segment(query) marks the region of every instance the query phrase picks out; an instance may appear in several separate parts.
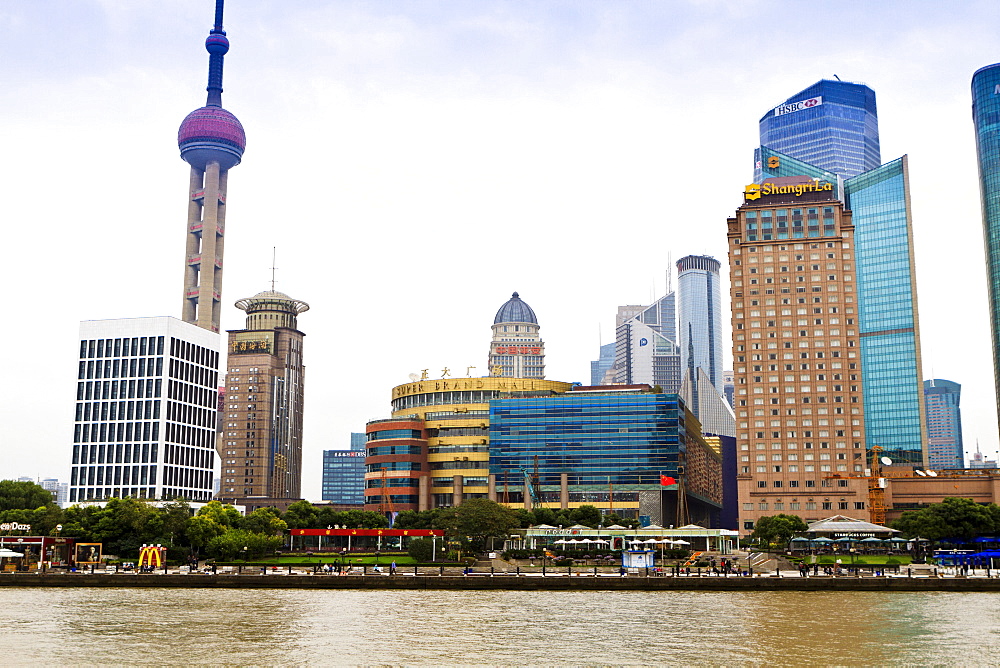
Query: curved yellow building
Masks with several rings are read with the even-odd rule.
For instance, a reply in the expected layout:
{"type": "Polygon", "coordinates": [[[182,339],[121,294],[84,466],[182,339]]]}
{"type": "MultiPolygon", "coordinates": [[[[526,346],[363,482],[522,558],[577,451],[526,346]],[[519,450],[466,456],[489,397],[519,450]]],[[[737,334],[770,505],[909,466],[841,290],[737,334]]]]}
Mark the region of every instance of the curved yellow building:
{"type": "Polygon", "coordinates": [[[470,498],[486,498],[488,494],[489,460],[489,401],[500,398],[548,396],[565,392],[572,387],[571,383],[528,378],[482,377],[415,381],[392,388],[392,420],[372,421],[367,427],[368,447],[366,482],[366,509],[387,511],[455,506],[470,498]],[[422,434],[414,434],[416,421],[422,424],[422,434]]]}

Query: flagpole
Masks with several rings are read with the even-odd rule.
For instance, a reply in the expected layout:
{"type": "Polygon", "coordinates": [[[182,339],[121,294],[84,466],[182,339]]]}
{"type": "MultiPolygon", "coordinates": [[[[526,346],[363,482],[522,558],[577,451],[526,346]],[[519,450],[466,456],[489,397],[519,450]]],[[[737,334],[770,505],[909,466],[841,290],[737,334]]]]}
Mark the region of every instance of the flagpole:
{"type": "Polygon", "coordinates": [[[613,515],[614,506],[613,505],[613,486],[611,481],[611,477],[609,474],[608,478],[609,490],[609,509],[613,515]]]}

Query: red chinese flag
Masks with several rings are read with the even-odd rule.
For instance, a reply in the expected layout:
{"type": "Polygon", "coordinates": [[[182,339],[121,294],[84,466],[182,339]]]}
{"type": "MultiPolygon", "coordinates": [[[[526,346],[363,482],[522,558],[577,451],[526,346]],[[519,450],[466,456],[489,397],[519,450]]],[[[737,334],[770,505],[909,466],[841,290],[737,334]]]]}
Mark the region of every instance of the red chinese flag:
{"type": "Polygon", "coordinates": [[[672,477],[667,476],[661,474],[660,481],[661,485],[667,486],[676,484],[676,480],[672,477]]]}

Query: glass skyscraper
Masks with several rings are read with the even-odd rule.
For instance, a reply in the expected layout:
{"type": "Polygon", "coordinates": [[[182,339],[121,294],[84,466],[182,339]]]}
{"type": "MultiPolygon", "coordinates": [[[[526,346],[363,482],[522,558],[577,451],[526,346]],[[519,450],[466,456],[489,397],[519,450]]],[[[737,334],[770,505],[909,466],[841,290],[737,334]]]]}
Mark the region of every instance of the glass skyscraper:
{"type": "MultiPolygon", "coordinates": [[[[784,152],[766,144],[765,122],[775,109],[761,121],[762,146],[755,151],[755,183],[770,178],[804,175],[836,184],[834,194],[852,211],[856,238],[857,317],[845,317],[842,324],[848,329],[859,328],[867,447],[880,446],[898,463],[923,464],[927,450],[923,412],[924,402],[910,202],[907,156],[878,166],[878,134],[873,92],[865,85],[822,81],[788,100],[802,99],[802,95],[854,90],[855,106],[865,114],[864,128],[849,142],[830,134],[828,147],[818,150],[816,137],[800,134],[796,140],[791,134],[783,140],[784,152]],[[868,142],[861,153],[866,157],[861,172],[850,166],[859,155],[856,146],[861,141],[868,142]],[[816,164],[809,162],[809,156],[821,157],[824,162],[816,164]]],[[[789,238],[789,230],[773,229],[773,239],[789,238]]],[[[803,108],[780,116],[818,113],[803,108]]]]}
{"type": "Polygon", "coordinates": [[[721,289],[719,281],[720,262],[712,257],[691,255],[680,259],[676,264],[678,272],[679,334],[682,373],[689,375],[692,381],[698,380],[694,370],[701,367],[719,394],[723,394],[721,289]]]}
{"type": "Polygon", "coordinates": [[[847,178],[874,169],[881,164],[875,92],[864,84],[828,80],[822,80],[796,94],[766,113],[759,121],[761,144],[847,178]]]}
{"type": "Polygon", "coordinates": [[[922,368],[917,305],[915,267],[910,213],[907,155],[848,180],[844,184],[847,206],[854,213],[859,313],[858,323],[861,340],[863,390],[868,448],[878,445],[897,463],[923,464],[927,450],[923,414],[922,368]]]}
{"type": "Polygon", "coordinates": [[[351,432],[351,450],[323,450],[322,487],[322,500],[338,504],[345,504],[363,506],[365,502],[364,493],[365,480],[366,434],[351,432]]]}
{"type": "MultiPolygon", "coordinates": [[[[922,415],[924,398],[921,381],[921,363],[908,183],[907,158],[903,157],[841,183],[838,195],[853,213],[856,241],[857,318],[845,318],[844,325],[857,325],[861,338],[862,375],[867,447],[880,445],[890,457],[902,463],[922,464],[927,447],[922,415]]],[[[834,176],[830,172],[764,147],[756,150],[762,159],[763,178],[803,175],[828,181],[834,176]]],[[[776,228],[773,233],[775,239],[789,238],[789,233],[776,228]]]]}
{"type": "Polygon", "coordinates": [[[924,390],[926,398],[926,409],[928,440],[928,466],[933,469],[965,468],[965,463],[960,408],[961,384],[941,379],[924,380],[924,390]]]}
{"type": "Polygon", "coordinates": [[[680,351],[676,342],[676,308],[675,293],[670,292],[647,307],[619,306],[619,323],[616,329],[615,366],[615,382],[619,384],[647,384],[660,387],[664,392],[673,393],[680,389],[682,378],[680,351]]]}
{"type": "Polygon", "coordinates": [[[600,352],[599,359],[591,362],[591,385],[601,385],[607,371],[613,367],[615,362],[615,356],[616,342],[611,342],[600,346],[600,352]]]}
{"type": "Polygon", "coordinates": [[[980,181],[984,237],[991,320],[995,381],[997,390],[998,414],[1000,414],[1000,63],[980,68],[972,77],[973,119],[975,129],[980,181]]]}

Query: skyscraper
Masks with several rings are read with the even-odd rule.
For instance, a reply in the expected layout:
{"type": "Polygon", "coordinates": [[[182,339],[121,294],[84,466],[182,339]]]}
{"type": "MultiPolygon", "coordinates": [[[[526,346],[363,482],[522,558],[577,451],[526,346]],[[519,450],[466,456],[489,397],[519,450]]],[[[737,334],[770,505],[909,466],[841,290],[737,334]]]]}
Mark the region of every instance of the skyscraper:
{"type": "MultiPolygon", "coordinates": [[[[911,220],[909,210],[909,182],[906,156],[841,183],[841,189],[834,184],[837,175],[761,146],[765,179],[779,180],[797,173],[831,185],[833,195],[838,196],[851,212],[855,230],[854,274],[857,285],[857,312],[843,319],[839,323],[860,332],[861,368],[863,378],[867,447],[879,446],[898,463],[923,464],[926,447],[919,327],[911,220]]],[[[807,239],[820,234],[817,219],[796,222],[788,219],[788,210],[779,210],[774,219],[761,219],[759,233],[762,239],[775,240],[807,239]]],[[[822,271],[830,262],[809,264],[816,271],[822,271]]]]}
{"type": "Polygon", "coordinates": [[[591,362],[591,385],[599,385],[604,384],[605,374],[614,367],[615,355],[616,342],[611,342],[600,346],[600,352],[599,359],[591,362]]]}
{"type": "MultiPolygon", "coordinates": [[[[786,154],[847,178],[878,167],[881,163],[875,92],[865,84],[826,80],[822,80],[796,94],[767,112],[759,121],[761,145],[786,154]]],[[[761,179],[759,170],[755,175],[755,182],[759,183],[761,179]]]]}
{"type": "Polygon", "coordinates": [[[182,158],[191,165],[185,261],[182,319],[214,332],[219,332],[227,184],[229,169],[240,163],[246,144],[244,129],[237,118],[221,106],[224,55],[229,51],[229,42],[223,29],[223,0],[216,0],[215,23],[205,44],[210,55],[206,105],[193,111],[183,120],[178,131],[178,144],[182,158]]]}
{"type": "Polygon", "coordinates": [[[987,269],[997,407],[1000,415],[1000,62],[982,68],[975,72],[972,79],[973,117],[975,131],[980,183],[984,238],[987,269]]]}
{"type": "Polygon", "coordinates": [[[69,503],[129,496],[150,499],[182,497],[194,501],[210,501],[213,483],[216,406],[219,357],[219,336],[171,317],[83,321],[80,326],[80,340],[76,410],[69,493],[69,503]]]}
{"type": "Polygon", "coordinates": [[[363,506],[364,500],[366,444],[366,433],[350,433],[350,450],[323,450],[322,487],[322,500],[337,504],[363,506]]]}
{"type": "Polygon", "coordinates": [[[302,442],[304,392],[303,333],[298,330],[297,316],[309,309],[309,305],[272,289],[236,302],[236,306],[247,312],[246,329],[228,331],[228,357],[226,381],[225,429],[219,442],[219,454],[222,461],[222,482],[219,498],[247,506],[248,511],[261,507],[285,507],[301,498],[302,442]]]}
{"type": "Polygon", "coordinates": [[[182,158],[191,165],[182,320],[164,317],[81,322],[77,396],[69,501],[74,502],[124,496],[154,499],[180,497],[203,502],[212,498],[218,392],[219,346],[219,300],[221,296],[222,259],[227,171],[241,160],[246,138],[238,119],[221,107],[223,57],[230,47],[222,26],[223,0],[217,0],[214,26],[205,44],[210,56],[207,105],[190,113],[179,126],[178,143],[182,158]]]}
{"type": "Polygon", "coordinates": [[[678,279],[678,316],[679,342],[682,372],[696,379],[693,369],[701,368],[719,394],[723,394],[721,290],[719,280],[720,262],[711,257],[689,255],[677,261],[678,279]]]}
{"type": "Polygon", "coordinates": [[[940,379],[924,380],[924,390],[926,398],[926,413],[928,440],[928,466],[932,469],[964,468],[965,460],[962,432],[960,403],[961,393],[961,385],[952,381],[940,379]]]}
{"type": "Polygon", "coordinates": [[[516,378],[544,378],[544,344],[540,337],[537,319],[531,307],[521,300],[518,293],[514,292],[511,298],[497,312],[492,328],[493,334],[489,357],[489,367],[491,375],[516,378]]]}
{"type": "Polygon", "coordinates": [[[865,464],[865,416],[860,369],[860,332],[854,323],[857,307],[852,213],[837,199],[833,183],[801,176],[780,178],[746,187],[744,203],[727,222],[730,264],[737,443],[740,458],[737,483],[742,531],[752,531],[758,517],[786,512],[811,520],[846,511],[867,518],[867,480],[862,478],[865,464]]]}
{"type": "Polygon", "coordinates": [[[682,378],[681,355],[676,342],[676,305],[674,292],[670,292],[649,306],[619,306],[617,320],[615,358],[615,384],[647,384],[660,387],[665,393],[679,392],[682,378]]]}
{"type": "MultiPolygon", "coordinates": [[[[789,110],[773,109],[761,120],[761,147],[755,151],[755,184],[771,178],[803,175],[833,184],[833,192],[853,214],[856,248],[855,259],[858,302],[857,318],[846,318],[845,325],[856,325],[860,336],[867,447],[879,446],[897,463],[923,464],[927,451],[921,357],[907,155],[879,166],[878,131],[874,92],[863,84],[822,81],[789,99],[789,110]],[[791,103],[808,94],[819,97],[811,106],[791,103]],[[811,132],[810,127],[827,129],[811,132]]],[[[807,238],[815,232],[809,228],[791,229],[780,215],[774,221],[762,219],[760,233],[763,238],[782,239],[807,238]]]]}

